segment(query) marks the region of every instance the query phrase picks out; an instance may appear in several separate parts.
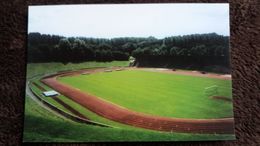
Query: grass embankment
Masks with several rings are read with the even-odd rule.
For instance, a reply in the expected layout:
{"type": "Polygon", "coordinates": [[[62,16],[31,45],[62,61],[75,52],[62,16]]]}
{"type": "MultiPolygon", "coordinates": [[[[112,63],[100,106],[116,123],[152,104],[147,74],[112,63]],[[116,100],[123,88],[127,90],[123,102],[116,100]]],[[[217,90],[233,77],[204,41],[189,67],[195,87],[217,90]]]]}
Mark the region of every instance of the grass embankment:
{"type": "Polygon", "coordinates": [[[191,76],[161,73],[155,72],[131,70],[107,72],[86,75],[60,77],[58,80],[81,90],[97,96],[132,110],[150,114],[170,117],[185,118],[216,118],[231,117],[233,116],[232,107],[232,103],[222,100],[218,100],[210,98],[204,94],[205,87],[216,85],[218,86],[218,95],[231,98],[231,80],[224,80],[191,76]]]}
{"type": "Polygon", "coordinates": [[[222,140],[235,138],[233,135],[214,135],[192,134],[171,133],[167,133],[152,131],[147,131],[133,130],[117,128],[107,128],[77,123],[69,120],[66,120],[57,116],[36,104],[30,97],[26,97],[25,118],[23,141],[26,142],[85,142],[92,141],[92,142],[105,141],[160,141],[199,140],[211,140],[218,139],[222,140]]]}
{"type": "Polygon", "coordinates": [[[70,63],[66,64],[53,62],[54,63],[31,63],[27,65],[27,78],[33,77],[34,75],[51,73],[64,70],[74,70],[86,68],[101,67],[119,66],[127,66],[129,65],[129,61],[113,61],[111,62],[92,62],[74,63],[70,63]]]}

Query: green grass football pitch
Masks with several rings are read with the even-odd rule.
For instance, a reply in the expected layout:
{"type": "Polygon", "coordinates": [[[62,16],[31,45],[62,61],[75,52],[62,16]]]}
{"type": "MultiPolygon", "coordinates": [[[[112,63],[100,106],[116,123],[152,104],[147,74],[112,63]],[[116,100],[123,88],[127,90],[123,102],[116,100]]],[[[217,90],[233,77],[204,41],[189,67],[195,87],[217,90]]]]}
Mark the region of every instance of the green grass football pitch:
{"type": "Polygon", "coordinates": [[[87,75],[60,77],[58,80],[86,92],[132,110],[144,113],[169,117],[186,118],[215,118],[232,117],[232,103],[225,101],[213,99],[210,98],[204,94],[205,88],[214,85],[218,85],[218,95],[231,98],[231,80],[224,80],[202,77],[197,77],[184,75],[170,74],[137,70],[125,70],[123,71],[103,72],[87,75]]]}

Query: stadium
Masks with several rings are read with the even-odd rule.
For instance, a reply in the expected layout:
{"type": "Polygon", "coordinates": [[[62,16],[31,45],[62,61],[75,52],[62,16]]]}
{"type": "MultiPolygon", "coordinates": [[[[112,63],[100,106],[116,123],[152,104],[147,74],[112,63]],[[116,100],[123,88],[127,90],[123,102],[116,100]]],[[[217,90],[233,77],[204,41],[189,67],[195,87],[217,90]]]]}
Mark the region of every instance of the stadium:
{"type": "Polygon", "coordinates": [[[48,105],[56,112],[72,120],[103,127],[115,128],[123,128],[120,124],[130,126],[136,128],[140,128],[158,131],[203,134],[233,134],[233,124],[231,100],[231,92],[230,76],[210,73],[204,74],[195,71],[191,71],[151,68],[121,67],[110,67],[108,68],[95,68],[72,71],[64,71],[55,73],[31,80],[29,83],[30,92],[41,101],[48,105]],[[101,120],[90,115],[93,114],[101,117],[107,120],[101,120]],[[44,93],[50,93],[48,96],[44,93]],[[114,123],[106,122],[113,121],[114,123]]]}

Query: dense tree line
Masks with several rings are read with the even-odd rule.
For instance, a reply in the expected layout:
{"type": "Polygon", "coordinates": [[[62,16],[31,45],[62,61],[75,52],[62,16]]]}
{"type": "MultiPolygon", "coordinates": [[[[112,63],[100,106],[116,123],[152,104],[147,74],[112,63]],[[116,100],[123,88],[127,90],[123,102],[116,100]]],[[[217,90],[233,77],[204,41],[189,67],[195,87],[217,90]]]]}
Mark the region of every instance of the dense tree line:
{"type": "Polygon", "coordinates": [[[48,35],[37,33],[30,33],[28,36],[28,61],[31,62],[67,62],[98,61],[128,60],[131,55],[136,59],[135,65],[140,66],[167,67],[184,67],[200,69],[206,66],[219,66],[229,68],[229,38],[226,36],[222,36],[215,33],[201,34],[195,34],[191,35],[167,37],[163,39],[158,39],[153,37],[143,38],[128,37],[120,38],[107,39],[79,37],[65,37],[54,35],[48,35]]]}
{"type": "Polygon", "coordinates": [[[124,60],[129,60],[129,52],[118,49],[114,46],[110,44],[112,44],[109,40],[105,39],[84,38],[74,37],[65,38],[65,37],[54,35],[48,35],[37,33],[30,33],[28,36],[28,61],[31,62],[74,62],[91,61],[95,60],[96,61],[101,61],[124,60]]]}

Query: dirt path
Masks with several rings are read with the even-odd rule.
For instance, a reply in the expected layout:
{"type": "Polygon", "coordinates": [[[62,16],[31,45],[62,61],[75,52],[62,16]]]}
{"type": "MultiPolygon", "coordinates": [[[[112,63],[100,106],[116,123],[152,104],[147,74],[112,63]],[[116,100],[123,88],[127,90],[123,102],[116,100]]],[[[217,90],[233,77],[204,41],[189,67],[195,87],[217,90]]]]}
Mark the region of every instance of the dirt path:
{"type": "Polygon", "coordinates": [[[226,74],[226,75],[219,74],[209,73],[202,74],[201,72],[197,71],[193,71],[177,70],[173,71],[169,69],[165,69],[151,68],[132,68],[130,69],[137,70],[142,70],[155,72],[159,72],[171,74],[175,74],[186,75],[200,77],[213,78],[227,80],[231,80],[231,75],[226,74]]]}
{"type": "Polygon", "coordinates": [[[74,101],[80,104],[86,108],[99,115],[114,121],[134,126],[149,129],[162,131],[173,132],[196,133],[208,133],[215,134],[213,133],[224,134],[234,134],[234,123],[233,118],[213,119],[192,119],[172,118],[156,116],[149,115],[129,110],[120,106],[114,104],[92,95],[82,92],[77,89],[56,80],[56,77],[66,75],[66,73],[61,73],[59,74],[42,79],[42,82],[64,95],[70,98],[74,101]]]}

